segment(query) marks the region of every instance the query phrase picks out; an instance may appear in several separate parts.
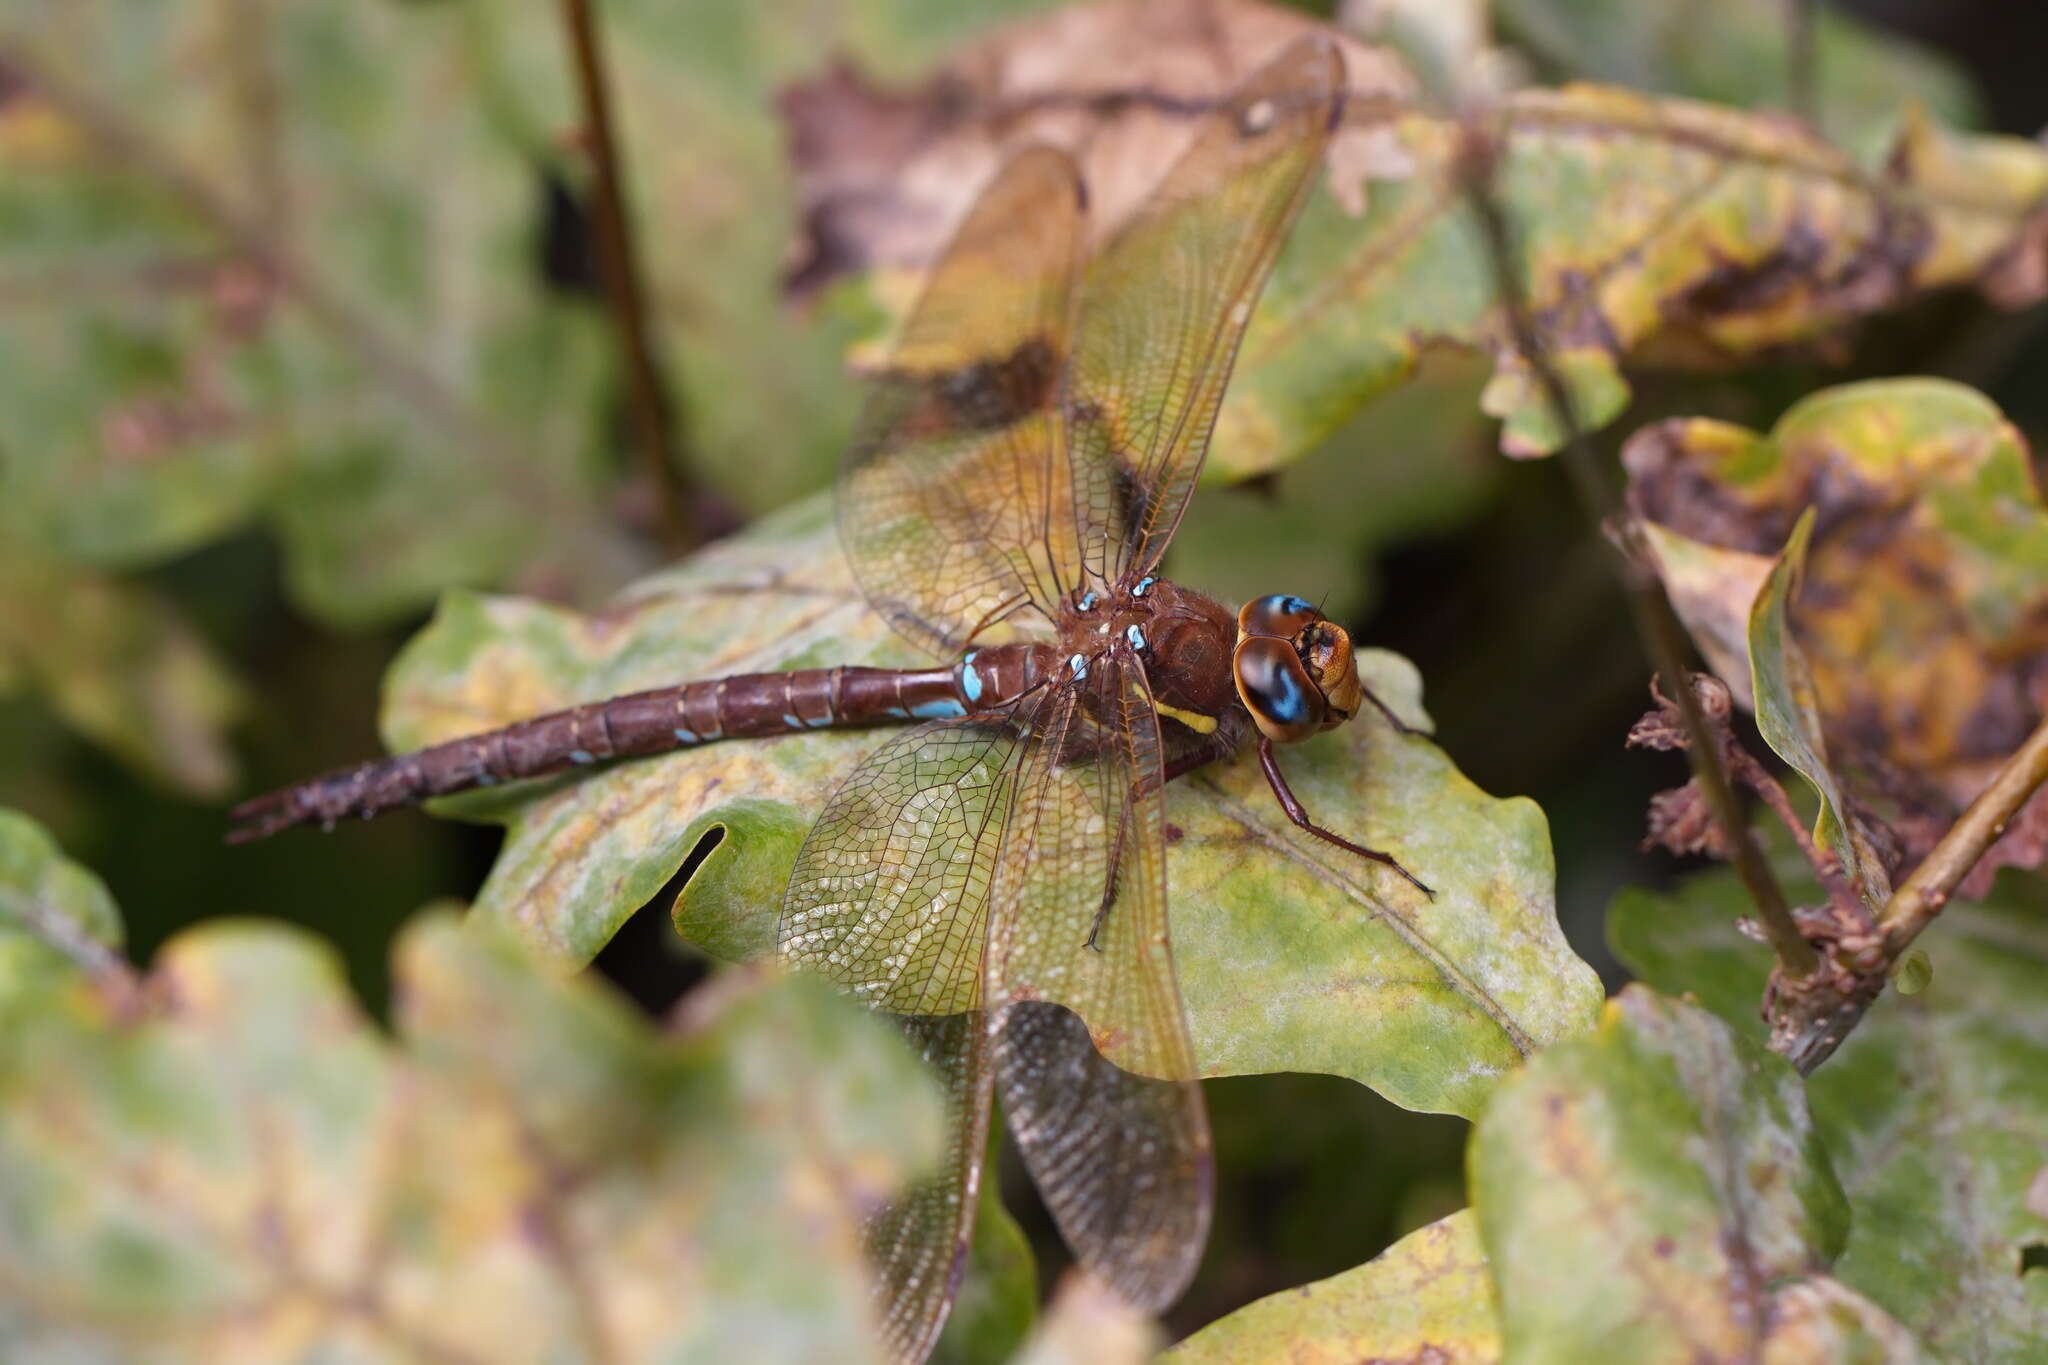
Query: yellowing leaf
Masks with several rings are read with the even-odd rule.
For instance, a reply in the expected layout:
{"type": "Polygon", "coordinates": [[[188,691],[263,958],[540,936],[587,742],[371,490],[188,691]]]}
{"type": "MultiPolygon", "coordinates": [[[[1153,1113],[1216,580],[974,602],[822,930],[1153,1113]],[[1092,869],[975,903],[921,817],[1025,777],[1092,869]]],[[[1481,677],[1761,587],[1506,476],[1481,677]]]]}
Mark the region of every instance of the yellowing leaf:
{"type": "Polygon", "coordinates": [[[34,986],[70,975],[78,969],[115,961],[123,939],[123,926],[109,891],[98,877],[65,858],[43,828],[16,812],[0,808],[0,1019],[6,1016],[14,1000],[34,986]]]}
{"type": "Polygon", "coordinates": [[[242,688],[169,601],[147,589],[73,567],[21,545],[0,543],[0,692],[15,680],[46,695],[56,713],[77,731],[163,783],[198,797],[219,797],[233,784],[235,769],[224,731],[244,707],[242,688]]]}
{"type": "MultiPolygon", "coordinates": [[[[558,978],[503,932],[434,914],[409,929],[398,947],[398,1037],[385,1039],[348,998],[333,954],[298,931],[249,921],[190,930],[168,945],[125,1010],[87,992],[45,995],[38,1010],[13,1010],[0,1047],[0,1347],[9,1361],[270,1362],[316,1358],[360,1361],[877,1360],[858,1234],[862,1218],[937,1150],[939,1101],[893,1031],[815,983],[735,973],[704,988],[683,1035],[658,1035],[608,991],[558,978]]],[[[37,856],[34,831],[0,823],[0,866],[37,856]]]]}
{"type": "MultiPolygon", "coordinates": [[[[1473,787],[1435,746],[1369,717],[1283,756],[1294,789],[1320,821],[1397,856],[1437,890],[1431,901],[1396,878],[1295,832],[1248,760],[1173,784],[1167,810],[1176,963],[1198,1054],[1208,1075],[1303,1069],[1351,1076],[1408,1107],[1473,1114],[1498,1078],[1536,1048],[1588,1026],[1599,999],[1598,982],[1558,933],[1548,829],[1532,802],[1491,797],[1473,787]]],[[[441,741],[580,700],[734,671],[915,662],[858,597],[821,502],[810,502],[628,590],[612,608],[590,618],[524,601],[455,596],[398,662],[388,682],[385,733],[396,748],[441,741]]],[[[801,836],[835,784],[880,740],[876,733],[814,732],[763,741],[736,741],[446,803],[451,810],[509,824],[508,839],[477,906],[575,962],[593,955],[633,910],[653,897],[712,829],[724,832],[675,908],[682,934],[720,956],[745,959],[770,952],[780,892],[801,836]]],[[[1392,654],[1363,652],[1361,674],[1412,723],[1425,723],[1414,669],[1392,654]]]]}
{"type": "MultiPolygon", "coordinates": [[[[2048,153],[2022,140],[1954,135],[1909,118],[1883,156],[1866,163],[1784,118],[1587,84],[1515,92],[1484,118],[1499,147],[1498,191],[1513,222],[1533,313],[1586,424],[1606,423],[1627,404],[1623,364],[1721,367],[1819,335],[1931,288],[1970,286],[2012,305],[2042,294],[2048,153]]],[[[1184,122],[1312,20],[1248,0],[1132,2],[1078,6],[998,30],[964,49],[919,89],[878,92],[842,70],[802,88],[789,101],[815,286],[832,271],[866,270],[874,298],[900,305],[903,277],[929,262],[969,197],[1006,152],[1039,140],[1081,149],[1098,232],[1111,230],[1184,142],[1184,122]]],[[[1545,454],[1560,443],[1550,412],[1502,332],[1491,265],[1467,210],[1459,158],[1467,128],[1418,105],[1413,75],[1390,52],[1343,38],[1351,98],[1329,156],[1329,178],[1294,232],[1250,325],[1218,427],[1211,478],[1239,479],[1285,466],[1315,446],[1361,404],[1405,379],[1426,350],[1476,347],[1497,357],[1483,407],[1504,420],[1509,454],[1545,454]]]]}
{"type": "Polygon", "coordinates": [[[1623,1359],[1643,1365],[1762,1361],[1786,1365],[1840,1361],[1905,1362],[1919,1358],[1912,1337],[1880,1309],[1826,1274],[1847,1236],[1848,1209],[1809,1118],[1799,1079],[1786,1061],[1739,1037],[1708,1013],[1634,985],[1609,1004],[1598,1032],[1549,1050],[1501,1087],[1475,1131],[1470,1160],[1474,1200],[1498,1296],[1506,1359],[1535,1363],[1623,1359]]]}
{"type": "MultiPolygon", "coordinates": [[[[1631,506],[1652,525],[1652,545],[1681,617],[1775,749],[1822,792],[1822,838],[1838,845],[1869,899],[1881,903],[1890,885],[1873,820],[1889,822],[1904,863],[1917,861],[2039,721],[2034,679],[2048,659],[2048,518],[2019,435],[1987,399],[1957,384],[1919,379],[1872,382],[1822,392],[1793,407],[1768,437],[1709,421],[1671,421],[1638,433],[1627,446],[1631,506]]],[[[1982,895],[1998,865],[2038,863],[2048,836],[2048,801],[2029,804],[1965,884],[1964,895],[1982,895]]]]}
{"type": "Polygon", "coordinates": [[[1371,1360],[1429,1362],[1433,1365],[1494,1365],[1502,1359],[1500,1333],[1476,1220],[1466,1209],[1409,1234],[1372,1261],[1325,1280],[1268,1296],[1200,1330],[1162,1357],[1164,1365],[1344,1365],[1371,1360]]]}
{"type": "Polygon", "coordinates": [[[492,583],[523,571],[565,593],[614,587],[634,561],[603,517],[585,468],[603,376],[597,316],[549,298],[533,264],[532,227],[538,195],[531,162],[492,128],[487,86],[458,7],[188,0],[147,6],[80,0],[58,6],[10,5],[0,17],[0,64],[9,74],[0,120],[0,391],[7,456],[0,464],[0,533],[100,569],[149,563],[262,517],[282,532],[295,597],[329,619],[359,623],[413,610],[450,582],[492,583]]]}

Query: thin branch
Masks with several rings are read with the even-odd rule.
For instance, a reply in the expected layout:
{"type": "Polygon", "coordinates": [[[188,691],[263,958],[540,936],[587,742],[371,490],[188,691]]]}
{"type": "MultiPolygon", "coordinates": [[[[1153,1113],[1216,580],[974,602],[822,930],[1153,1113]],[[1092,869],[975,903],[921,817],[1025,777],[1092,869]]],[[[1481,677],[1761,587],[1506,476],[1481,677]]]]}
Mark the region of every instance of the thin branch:
{"type": "Polygon", "coordinates": [[[1833,962],[1811,980],[1787,983],[1770,997],[1771,1045],[1805,1075],[1832,1055],[1883,991],[1889,970],[1940,911],[2008,823],[2048,779],[2048,717],[2044,719],[2024,744],[2005,762],[1991,782],[1894,893],[1877,917],[1879,951],[1870,960],[1833,962]]]}
{"type": "Polygon", "coordinates": [[[583,110],[585,140],[594,169],[598,261],[628,379],[631,417],[637,451],[658,495],[663,533],[671,552],[686,552],[702,539],[694,514],[697,502],[684,470],[674,402],[666,389],[650,333],[644,281],[626,207],[622,166],[613,122],[601,40],[590,0],[562,0],[583,110]]]}
{"type": "Polygon", "coordinates": [[[1817,969],[1820,958],[1800,932],[1786,898],[1746,826],[1744,815],[1691,685],[1683,633],[1658,581],[1641,568],[1650,558],[1639,524],[1619,514],[1619,500],[1587,441],[1565,386],[1532,319],[1506,212],[1494,191],[1495,141],[1485,130],[1468,120],[1459,163],[1467,196],[1485,243],[1509,336],[1546,400],[1564,438],[1562,459],[1593,523],[1615,529],[1623,556],[1622,576],[1635,624],[1658,673],[1667,679],[1689,736],[1688,756],[1736,866],[1785,972],[1803,978],[1817,969]]]}
{"type": "Polygon", "coordinates": [[[2002,767],[1990,783],[1895,892],[1878,916],[1888,956],[1895,961],[1909,944],[1934,919],[1992,843],[2002,835],[2009,822],[2048,779],[2048,715],[2002,767]]]}

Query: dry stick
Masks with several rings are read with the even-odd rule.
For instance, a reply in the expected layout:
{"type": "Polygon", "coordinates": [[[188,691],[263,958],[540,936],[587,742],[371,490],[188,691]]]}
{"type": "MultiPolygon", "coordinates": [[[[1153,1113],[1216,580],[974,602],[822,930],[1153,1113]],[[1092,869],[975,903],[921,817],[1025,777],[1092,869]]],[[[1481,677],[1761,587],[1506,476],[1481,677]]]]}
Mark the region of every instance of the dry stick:
{"type": "Polygon", "coordinates": [[[1895,962],[1908,944],[1932,921],[1988,848],[2002,835],[2009,821],[2048,779],[2048,716],[2002,766],[1995,777],[1901,885],[1879,914],[1879,927],[1884,931],[1887,956],[1895,962]]]}
{"type": "Polygon", "coordinates": [[[1563,381],[1551,363],[1528,309],[1526,292],[1517,266],[1507,214],[1493,192],[1494,144],[1488,134],[1468,123],[1459,156],[1467,196],[1485,241],[1510,338],[1543,393],[1564,438],[1564,460],[1575,487],[1594,524],[1616,526],[1622,541],[1622,576],[1634,622],[1656,668],[1668,682],[1689,738],[1688,757],[1737,869],[1786,974],[1803,978],[1819,967],[1819,957],[1800,932],[1783,893],[1746,826],[1745,818],[1692,686],[1681,630],[1659,583],[1641,571],[1649,553],[1634,519],[1614,516],[1619,506],[1587,443],[1563,381]]]}
{"type": "Polygon", "coordinates": [[[674,406],[662,380],[648,327],[644,283],[628,218],[603,56],[590,0],[563,0],[563,10],[571,41],[589,151],[595,169],[597,257],[627,373],[636,446],[658,493],[663,534],[670,550],[679,553],[692,548],[701,538],[694,513],[696,502],[682,466],[674,406]]]}

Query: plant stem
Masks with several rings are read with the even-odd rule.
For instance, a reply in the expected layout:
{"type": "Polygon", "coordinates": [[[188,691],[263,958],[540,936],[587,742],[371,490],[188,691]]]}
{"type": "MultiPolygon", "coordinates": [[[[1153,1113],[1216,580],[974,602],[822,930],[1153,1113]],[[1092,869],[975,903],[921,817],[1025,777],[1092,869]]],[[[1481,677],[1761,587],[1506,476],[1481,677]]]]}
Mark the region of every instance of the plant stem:
{"type": "Polygon", "coordinates": [[[1468,123],[1459,157],[1466,193],[1485,243],[1510,339],[1541,390],[1564,437],[1562,458],[1593,524],[1612,527],[1618,534],[1623,562],[1621,572],[1635,626],[1658,673],[1665,679],[1692,743],[1686,747],[1695,774],[1784,971],[1794,977],[1808,976],[1819,966],[1819,958],[1799,930],[1782,891],[1747,828],[1743,812],[1692,686],[1683,634],[1659,582],[1640,567],[1648,562],[1648,548],[1634,518],[1619,514],[1619,501],[1589,446],[1564,385],[1530,313],[1506,211],[1493,190],[1495,145],[1489,134],[1468,123]]]}
{"type": "Polygon", "coordinates": [[[664,384],[649,331],[645,286],[628,217],[601,43],[590,0],[562,0],[582,105],[586,141],[594,170],[598,262],[626,371],[635,447],[659,497],[662,532],[670,549],[680,554],[701,540],[694,516],[696,503],[682,464],[674,406],[664,384]]]}
{"type": "Polygon", "coordinates": [[[1989,784],[1894,893],[1878,916],[1888,958],[1894,961],[1941,910],[1990,845],[2003,833],[2009,821],[2048,779],[2048,715],[2024,743],[2006,762],[1989,784]]]}

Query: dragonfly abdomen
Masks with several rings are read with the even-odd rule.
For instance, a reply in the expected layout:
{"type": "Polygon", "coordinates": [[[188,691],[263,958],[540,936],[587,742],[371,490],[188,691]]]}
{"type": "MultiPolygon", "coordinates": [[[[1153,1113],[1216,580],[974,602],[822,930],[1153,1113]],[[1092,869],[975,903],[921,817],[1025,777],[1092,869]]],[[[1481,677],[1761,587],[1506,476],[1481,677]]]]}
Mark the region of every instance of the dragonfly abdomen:
{"type": "Polygon", "coordinates": [[[432,797],[547,775],[612,759],[655,754],[731,738],[760,738],[802,730],[952,718],[993,709],[1037,683],[1044,673],[1040,646],[1004,646],[971,653],[953,667],[905,671],[851,666],[727,676],[626,695],[565,709],[497,729],[318,777],[249,802],[232,812],[231,843],[257,839],[302,823],[331,824],[349,816],[365,818],[432,797]]]}

